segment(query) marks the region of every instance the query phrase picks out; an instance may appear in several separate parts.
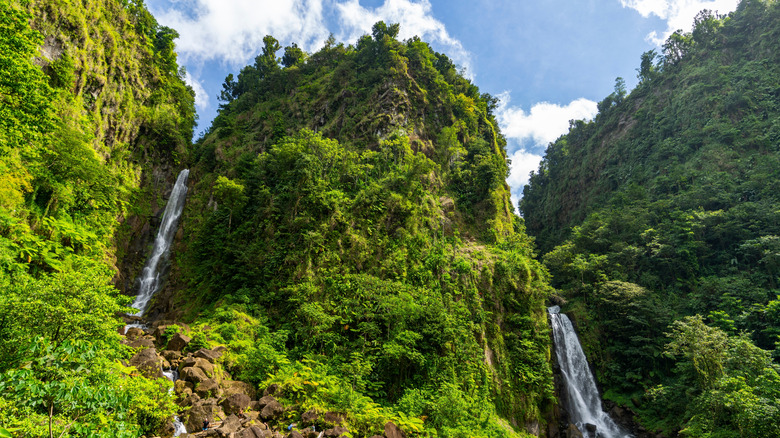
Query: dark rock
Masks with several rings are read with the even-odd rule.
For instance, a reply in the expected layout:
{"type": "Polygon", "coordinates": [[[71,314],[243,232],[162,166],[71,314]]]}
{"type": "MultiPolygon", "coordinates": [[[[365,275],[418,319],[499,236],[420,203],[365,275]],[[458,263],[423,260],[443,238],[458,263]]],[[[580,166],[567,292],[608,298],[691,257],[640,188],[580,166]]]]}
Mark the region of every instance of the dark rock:
{"type": "Polygon", "coordinates": [[[577,426],[573,424],[569,424],[569,425],[566,431],[566,438],[584,438],[583,434],[582,433],[577,427],[577,426]]]}
{"type": "Polygon", "coordinates": [[[209,379],[209,377],[205,374],[201,368],[192,367],[188,367],[181,370],[180,375],[180,379],[191,382],[195,383],[199,383],[209,379]]]}
{"type": "Polygon", "coordinates": [[[192,407],[187,413],[187,418],[185,425],[188,431],[202,431],[203,421],[207,420],[212,423],[215,416],[217,404],[215,399],[210,399],[208,400],[200,400],[192,406],[192,407]]]}
{"type": "Polygon", "coordinates": [[[258,401],[258,407],[259,409],[263,409],[269,403],[277,401],[273,396],[267,395],[263,397],[258,401]]]}
{"type": "Polygon", "coordinates": [[[287,435],[286,438],[304,438],[300,433],[296,431],[293,431],[287,435]]]}
{"type": "Polygon", "coordinates": [[[201,399],[197,394],[191,393],[179,399],[178,406],[183,407],[192,406],[198,403],[201,399]]]}
{"type": "Polygon", "coordinates": [[[251,400],[246,394],[239,393],[231,395],[223,400],[221,405],[226,414],[237,414],[241,411],[247,409],[251,400]]]}
{"type": "Polygon", "coordinates": [[[265,420],[275,419],[279,416],[284,412],[284,408],[278,401],[274,400],[265,405],[262,409],[260,413],[260,417],[265,420]]]}
{"type": "Polygon", "coordinates": [[[223,352],[217,352],[213,350],[203,348],[199,350],[193,355],[197,358],[207,359],[212,364],[216,363],[216,360],[220,358],[223,352]]]}
{"type": "Polygon", "coordinates": [[[595,434],[597,430],[597,426],[595,424],[587,423],[586,423],[585,427],[588,432],[592,434],[595,434]]]}
{"type": "Polygon", "coordinates": [[[324,414],[324,418],[323,418],[325,422],[330,424],[339,425],[342,423],[344,419],[342,415],[336,412],[329,411],[324,414]]]}
{"type": "Polygon", "coordinates": [[[279,385],[277,384],[271,384],[265,389],[263,394],[264,396],[276,394],[279,389],[279,385]]]}
{"type": "Polygon", "coordinates": [[[315,422],[319,419],[319,412],[314,409],[310,409],[302,414],[301,417],[301,421],[303,426],[307,426],[315,422]]]}
{"type": "Polygon", "coordinates": [[[320,433],[310,428],[309,428],[302,431],[301,432],[304,437],[305,438],[318,438],[320,433]]]}
{"type": "Polygon", "coordinates": [[[180,333],[177,333],[169,340],[166,349],[168,350],[181,351],[188,345],[191,340],[189,336],[184,335],[180,333]]]}
{"type": "Polygon", "coordinates": [[[387,422],[384,427],[384,435],[388,438],[405,438],[406,436],[404,432],[396,425],[392,422],[387,422]]]}
{"type": "Polygon", "coordinates": [[[219,385],[215,380],[211,379],[207,379],[199,383],[196,388],[195,391],[198,395],[204,398],[211,397],[218,397],[221,395],[221,391],[219,385]]]}
{"type": "Polygon", "coordinates": [[[163,377],[161,366],[161,361],[153,347],[148,349],[144,349],[135,354],[130,360],[130,365],[135,367],[137,369],[145,376],[151,378],[159,378],[163,377]]]}
{"type": "MultiPolygon", "coordinates": [[[[336,427],[326,430],[325,430],[323,435],[328,438],[335,438],[339,437],[345,433],[349,432],[350,431],[346,428],[341,426],[336,426],[336,427]]],[[[390,438],[392,437],[387,437],[390,438]]]]}
{"type": "Polygon", "coordinates": [[[222,436],[226,436],[237,431],[241,428],[241,424],[239,418],[234,415],[229,415],[223,422],[221,426],[216,431],[222,436]]]}
{"type": "Polygon", "coordinates": [[[181,352],[173,350],[165,350],[160,354],[168,361],[173,364],[173,363],[181,360],[182,356],[181,352]]]}
{"type": "Polygon", "coordinates": [[[240,381],[227,380],[223,380],[221,384],[225,397],[236,394],[244,394],[248,396],[250,400],[254,400],[256,396],[256,392],[252,384],[240,381]]]}
{"type": "Polygon", "coordinates": [[[154,342],[150,339],[144,338],[139,338],[125,343],[133,349],[145,349],[154,348],[155,346],[154,342]]]}
{"type": "Polygon", "coordinates": [[[256,426],[252,426],[242,430],[236,434],[236,438],[265,438],[266,434],[265,430],[260,427],[256,426]]]}
{"type": "Polygon", "coordinates": [[[141,328],[135,327],[130,327],[125,333],[125,335],[126,339],[130,341],[135,340],[144,336],[145,332],[141,328]]]}

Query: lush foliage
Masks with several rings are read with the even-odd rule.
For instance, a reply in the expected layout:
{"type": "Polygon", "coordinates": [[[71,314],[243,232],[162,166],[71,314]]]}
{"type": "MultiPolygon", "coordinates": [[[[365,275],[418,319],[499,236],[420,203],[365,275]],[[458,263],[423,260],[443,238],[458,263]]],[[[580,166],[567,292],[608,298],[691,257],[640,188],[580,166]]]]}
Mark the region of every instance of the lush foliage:
{"type": "Polygon", "coordinates": [[[647,389],[663,382],[666,397],[644,400],[642,420],[668,430],[684,429],[692,436],[768,436],[774,434],[752,424],[758,414],[771,418],[779,408],[771,365],[766,361],[750,376],[729,368],[741,354],[764,357],[757,346],[778,355],[778,237],[780,162],[780,38],[780,6],[775,2],[743,1],[734,13],[721,18],[705,10],[696,17],[693,33],[676,32],[669,38],[660,57],[652,50],[641,57],[638,87],[626,96],[618,89],[599,104],[599,114],[593,122],[573,122],[569,133],[550,145],[540,168],[526,188],[520,206],[529,229],[545,252],[544,260],[557,286],[579,320],[589,354],[602,380],[613,397],[640,396],[647,389]],[[679,317],[700,314],[710,328],[697,326],[701,336],[716,343],[701,356],[682,344],[679,317]],[[687,364],[698,370],[695,385],[683,390],[695,380],[687,364]],[[668,346],[665,334],[671,326],[674,340],[668,346]]]}
{"type": "Polygon", "coordinates": [[[67,0],[3,1],[0,7],[0,425],[22,436],[135,436],[153,432],[169,419],[174,407],[165,382],[149,381],[120,363],[131,353],[119,343],[118,329],[124,301],[112,285],[118,248],[127,244],[128,233],[118,233],[118,219],[149,211],[155,200],[143,198],[142,185],[150,187],[152,166],[173,163],[186,156],[194,122],[193,96],[177,66],[172,41],[176,33],[157,24],[141,2],[95,1],[72,2],[67,0]]]}
{"type": "Polygon", "coordinates": [[[233,306],[260,320],[247,340],[237,322],[222,321],[214,330],[233,345],[232,371],[257,384],[280,382],[294,404],[345,411],[355,434],[370,436],[389,418],[408,426],[407,432],[448,436],[503,436],[523,433],[525,422],[546,422],[553,403],[548,329],[544,305],[548,290],[546,272],[535,259],[521,220],[512,214],[505,179],[508,167],[504,145],[491,111],[496,102],[459,75],[451,61],[416,38],[403,42],[396,40],[398,26],[379,23],[353,47],[328,41],[322,50],[310,55],[291,45],[280,61],[275,54],[282,49],[272,37],[265,37],[262,53],[236,77],[228,76],[222,89],[223,108],[206,135],[195,144],[193,173],[199,181],[189,196],[185,217],[188,246],[178,263],[188,282],[192,313],[213,305],[214,318],[226,318],[233,306]]]}

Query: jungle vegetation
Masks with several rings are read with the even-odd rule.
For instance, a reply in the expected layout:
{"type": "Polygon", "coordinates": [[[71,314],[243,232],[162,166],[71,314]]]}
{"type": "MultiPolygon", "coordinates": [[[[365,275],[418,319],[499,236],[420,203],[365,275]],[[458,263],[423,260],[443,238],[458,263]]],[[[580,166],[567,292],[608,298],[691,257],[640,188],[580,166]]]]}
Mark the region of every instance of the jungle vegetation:
{"type": "Polygon", "coordinates": [[[780,380],[778,373],[780,323],[778,279],[780,207],[780,5],[775,1],[741,1],[736,11],[724,17],[705,10],[696,17],[692,33],[672,33],[660,53],[644,53],[638,70],[639,84],[629,95],[617,84],[615,92],[600,102],[596,120],[571,122],[570,131],[549,146],[538,171],[533,174],[519,206],[530,232],[536,239],[565,310],[574,314],[589,355],[609,398],[638,406],[641,420],[649,428],[692,437],[770,436],[780,434],[780,380]]]}

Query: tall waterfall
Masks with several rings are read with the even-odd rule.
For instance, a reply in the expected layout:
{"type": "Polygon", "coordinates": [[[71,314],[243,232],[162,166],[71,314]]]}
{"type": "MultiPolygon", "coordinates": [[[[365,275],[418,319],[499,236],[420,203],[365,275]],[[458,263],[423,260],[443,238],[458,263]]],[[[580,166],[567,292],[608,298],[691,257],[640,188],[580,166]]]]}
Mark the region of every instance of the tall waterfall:
{"type": "Polygon", "coordinates": [[[187,191],[187,181],[189,173],[189,169],[184,169],[179,174],[164,212],[161,225],[155,240],[153,250],[139,278],[139,290],[132,307],[139,311],[134,316],[142,316],[149,302],[160,286],[163,269],[169,258],[171,244],[177,229],[178,222],[182,212],[187,191]]]}
{"type": "Polygon", "coordinates": [[[621,429],[601,408],[601,399],[593,376],[589,369],[587,361],[571,322],[565,314],[561,314],[559,306],[553,306],[547,309],[550,315],[556,354],[567,389],[567,399],[571,420],[580,430],[584,436],[592,438],[600,437],[607,438],[629,438],[633,436],[621,429]],[[588,430],[587,424],[596,426],[595,434],[588,430]]]}

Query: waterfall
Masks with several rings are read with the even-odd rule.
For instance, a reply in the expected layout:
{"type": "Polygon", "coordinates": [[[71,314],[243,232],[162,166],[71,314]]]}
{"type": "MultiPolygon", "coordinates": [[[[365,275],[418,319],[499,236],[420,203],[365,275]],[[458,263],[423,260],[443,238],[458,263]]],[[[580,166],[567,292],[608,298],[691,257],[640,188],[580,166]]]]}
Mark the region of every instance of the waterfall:
{"type": "MultiPolygon", "coordinates": [[[[181,420],[179,416],[174,416],[173,420],[174,432],[173,436],[176,437],[188,433],[184,424],[181,420]]],[[[178,379],[178,371],[173,369],[163,370],[163,375],[174,383],[178,379]]],[[[173,388],[170,390],[173,391],[173,388]]]]}
{"type": "Polygon", "coordinates": [[[629,438],[633,436],[626,432],[611,419],[601,408],[601,399],[593,376],[589,369],[587,361],[571,322],[565,314],[561,314],[559,306],[553,306],[547,309],[550,315],[556,354],[567,390],[567,400],[572,423],[576,425],[585,436],[591,438],[629,438]],[[592,432],[592,425],[596,426],[595,433],[592,432]],[[590,432],[586,426],[590,424],[590,432]]]}
{"type": "Polygon", "coordinates": [[[187,191],[187,181],[189,173],[189,169],[184,169],[179,174],[164,212],[159,230],[155,239],[153,250],[139,278],[139,290],[132,307],[139,311],[133,316],[142,316],[149,302],[160,286],[160,280],[169,256],[171,243],[176,232],[179,218],[182,212],[187,191]]]}

